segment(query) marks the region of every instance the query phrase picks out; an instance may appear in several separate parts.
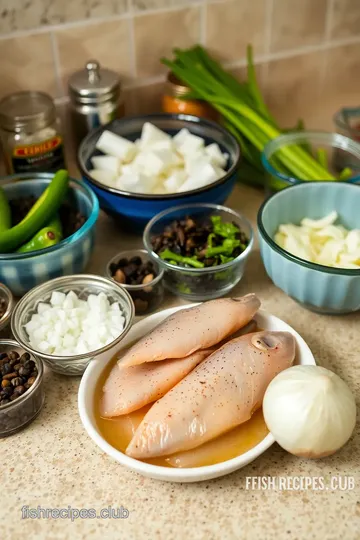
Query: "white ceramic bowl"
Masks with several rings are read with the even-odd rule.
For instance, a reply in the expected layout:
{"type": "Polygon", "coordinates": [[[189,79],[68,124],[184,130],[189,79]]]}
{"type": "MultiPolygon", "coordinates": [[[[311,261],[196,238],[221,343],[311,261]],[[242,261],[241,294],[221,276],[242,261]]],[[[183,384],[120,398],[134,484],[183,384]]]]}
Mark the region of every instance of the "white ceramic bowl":
{"type": "MultiPolygon", "coordinates": [[[[101,359],[92,360],[84,373],[80,384],[78,396],[78,404],[80,417],[87,432],[94,441],[102,450],[121,464],[129,469],[145,476],[164,481],[181,482],[194,482],[207,480],[223,476],[241,468],[253,461],[268,449],[275,441],[272,435],[268,434],[260,443],[242,455],[224,462],[208,466],[189,468],[171,468],[153,465],[132,458],[111,446],[102,436],[97,426],[93,411],[94,393],[98,379],[105,367],[111,360],[116,352],[115,348],[101,355],[101,359]]],[[[261,310],[255,317],[260,328],[276,331],[288,331],[295,336],[297,344],[296,363],[304,365],[309,364],[314,366],[315,360],[311,351],[301,336],[287,324],[278,318],[261,310]]],[[[187,305],[169,309],[152,315],[134,325],[122,343],[122,347],[140,338],[150,331],[167,317],[180,309],[191,307],[187,305]]]]}

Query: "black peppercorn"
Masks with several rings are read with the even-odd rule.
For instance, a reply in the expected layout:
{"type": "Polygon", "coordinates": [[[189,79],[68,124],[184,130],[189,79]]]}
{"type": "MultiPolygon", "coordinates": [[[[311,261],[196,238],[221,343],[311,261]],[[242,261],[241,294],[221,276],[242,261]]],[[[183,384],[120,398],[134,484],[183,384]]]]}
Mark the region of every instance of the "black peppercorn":
{"type": "Polygon", "coordinates": [[[26,352],[21,355],[20,360],[21,363],[25,363],[25,362],[30,360],[30,354],[26,352]]]}
{"type": "Polygon", "coordinates": [[[15,351],[12,351],[8,353],[8,356],[10,360],[15,360],[19,358],[19,354],[15,351]]]}
{"type": "Polygon", "coordinates": [[[7,363],[3,365],[1,371],[2,371],[2,375],[5,375],[12,372],[13,371],[13,367],[8,363],[7,363]]]}
{"type": "Polygon", "coordinates": [[[20,367],[18,372],[21,377],[29,377],[31,372],[29,371],[31,370],[27,369],[23,366],[20,367]]]}
{"type": "Polygon", "coordinates": [[[15,392],[19,395],[22,395],[26,390],[23,385],[20,385],[16,387],[14,391],[15,392]]]}

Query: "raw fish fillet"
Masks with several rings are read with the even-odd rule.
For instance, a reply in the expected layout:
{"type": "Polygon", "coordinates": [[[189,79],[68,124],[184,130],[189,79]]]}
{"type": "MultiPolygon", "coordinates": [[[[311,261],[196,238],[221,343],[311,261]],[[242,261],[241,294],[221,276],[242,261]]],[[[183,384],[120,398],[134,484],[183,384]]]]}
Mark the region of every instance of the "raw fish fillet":
{"type": "Polygon", "coordinates": [[[103,388],[103,393],[100,405],[100,414],[104,417],[111,417],[130,413],[160,398],[164,395],[189,373],[192,369],[212,353],[215,349],[207,349],[196,352],[185,358],[168,360],[164,360],[160,362],[146,363],[126,368],[121,367],[116,363],[109,375],[103,388]]]}
{"type": "Polygon", "coordinates": [[[175,358],[183,358],[200,349],[206,349],[218,343],[244,326],[253,318],[260,306],[260,302],[256,295],[250,294],[240,298],[226,298],[209,301],[194,307],[178,311],[170,316],[146,336],[138,341],[119,361],[119,365],[127,367],[144,363],[175,358]]]}
{"type": "Polygon", "coordinates": [[[291,333],[262,331],[240,337],[230,341],[207,358],[163,397],[154,404],[145,416],[126,450],[127,455],[141,460],[180,452],[195,448],[242,423],[250,419],[253,412],[261,406],[265,391],[269,383],[278,373],[292,365],[295,357],[295,340],[291,333]]]}

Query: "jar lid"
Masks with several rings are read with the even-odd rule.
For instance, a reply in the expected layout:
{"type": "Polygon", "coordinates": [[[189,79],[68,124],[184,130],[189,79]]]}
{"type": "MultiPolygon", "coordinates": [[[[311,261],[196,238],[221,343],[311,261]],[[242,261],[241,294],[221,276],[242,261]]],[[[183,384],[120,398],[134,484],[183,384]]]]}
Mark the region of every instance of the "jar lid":
{"type": "Polygon", "coordinates": [[[42,129],[52,123],[56,117],[56,112],[54,103],[51,97],[45,93],[32,91],[24,91],[5,96],[0,103],[0,123],[2,128],[9,131],[18,131],[23,130],[31,132],[42,129]]]}
{"type": "Polygon", "coordinates": [[[84,103],[90,103],[106,101],[119,94],[120,90],[120,78],[118,74],[110,70],[100,67],[100,64],[94,60],[90,60],[86,64],[84,69],[74,73],[69,80],[69,92],[72,99],[77,102],[84,103]]]}
{"type": "Polygon", "coordinates": [[[167,76],[167,87],[168,91],[172,96],[177,97],[183,96],[189,92],[190,88],[184,83],[177,78],[174,73],[170,72],[169,72],[167,76]]]}

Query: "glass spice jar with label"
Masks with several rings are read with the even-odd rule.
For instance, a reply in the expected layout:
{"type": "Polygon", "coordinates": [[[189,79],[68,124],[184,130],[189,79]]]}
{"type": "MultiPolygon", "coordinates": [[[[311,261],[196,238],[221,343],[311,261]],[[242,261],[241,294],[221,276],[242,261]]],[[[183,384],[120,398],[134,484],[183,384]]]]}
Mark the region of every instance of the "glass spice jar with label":
{"type": "Polygon", "coordinates": [[[63,139],[60,130],[60,123],[57,117],[55,105],[51,97],[45,93],[32,91],[25,91],[12,94],[3,98],[0,103],[0,135],[6,166],[9,174],[34,172],[54,172],[65,167],[64,156],[63,139]]]}

